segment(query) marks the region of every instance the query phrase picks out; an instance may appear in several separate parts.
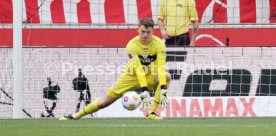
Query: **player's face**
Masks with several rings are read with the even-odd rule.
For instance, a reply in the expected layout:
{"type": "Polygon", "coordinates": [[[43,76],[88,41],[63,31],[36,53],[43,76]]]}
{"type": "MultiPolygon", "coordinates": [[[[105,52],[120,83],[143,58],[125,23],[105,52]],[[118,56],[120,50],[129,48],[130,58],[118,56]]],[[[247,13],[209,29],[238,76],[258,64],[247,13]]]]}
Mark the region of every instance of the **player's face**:
{"type": "Polygon", "coordinates": [[[147,43],[146,44],[151,42],[152,38],[153,28],[151,27],[146,27],[143,25],[141,25],[138,30],[139,35],[140,39],[143,43],[147,43]]]}

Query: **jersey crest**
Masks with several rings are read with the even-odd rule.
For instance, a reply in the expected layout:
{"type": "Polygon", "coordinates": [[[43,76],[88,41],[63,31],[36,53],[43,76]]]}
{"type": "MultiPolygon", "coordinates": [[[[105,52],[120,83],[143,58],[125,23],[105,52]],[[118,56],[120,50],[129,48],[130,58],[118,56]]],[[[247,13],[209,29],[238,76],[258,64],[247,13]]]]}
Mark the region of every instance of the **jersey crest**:
{"type": "Polygon", "coordinates": [[[149,52],[142,52],[142,56],[144,59],[148,58],[149,54],[149,52]]]}

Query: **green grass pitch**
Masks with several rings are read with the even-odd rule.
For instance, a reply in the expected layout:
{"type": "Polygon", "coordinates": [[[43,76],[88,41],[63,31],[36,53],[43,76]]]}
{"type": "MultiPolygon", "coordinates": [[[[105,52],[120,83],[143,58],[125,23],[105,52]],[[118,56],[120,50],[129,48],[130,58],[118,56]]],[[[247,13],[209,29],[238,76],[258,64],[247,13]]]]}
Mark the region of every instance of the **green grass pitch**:
{"type": "Polygon", "coordinates": [[[59,121],[56,119],[21,119],[17,120],[9,119],[0,119],[0,136],[276,136],[276,118],[207,118],[168,118],[159,121],[136,118],[95,118],[93,119],[85,119],[70,121],[59,121]]]}

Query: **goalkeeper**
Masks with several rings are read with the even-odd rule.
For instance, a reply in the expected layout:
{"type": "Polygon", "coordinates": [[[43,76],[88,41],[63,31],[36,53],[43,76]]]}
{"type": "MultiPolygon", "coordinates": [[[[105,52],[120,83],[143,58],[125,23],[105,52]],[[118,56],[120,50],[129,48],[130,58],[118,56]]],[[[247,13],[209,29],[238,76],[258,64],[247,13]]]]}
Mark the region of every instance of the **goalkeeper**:
{"type": "Polygon", "coordinates": [[[84,116],[95,112],[108,106],[114,102],[121,97],[125,92],[136,89],[141,87],[143,91],[140,96],[142,100],[141,104],[141,108],[145,109],[149,109],[148,111],[147,118],[155,120],[158,119],[162,119],[162,117],[158,116],[155,112],[159,105],[166,107],[168,103],[168,93],[167,89],[169,85],[171,78],[170,74],[166,72],[165,66],[166,58],[166,48],[164,42],[159,38],[153,35],[154,21],[150,18],[144,18],[139,21],[139,26],[138,31],[139,35],[130,40],[126,47],[126,50],[128,54],[130,59],[126,65],[125,71],[119,78],[113,86],[109,89],[104,97],[95,100],[88,105],[83,109],[77,113],[73,115],[64,116],[59,119],[62,120],[79,119],[84,116]],[[156,88],[154,98],[153,104],[151,104],[149,92],[148,91],[153,89],[156,88]]]}

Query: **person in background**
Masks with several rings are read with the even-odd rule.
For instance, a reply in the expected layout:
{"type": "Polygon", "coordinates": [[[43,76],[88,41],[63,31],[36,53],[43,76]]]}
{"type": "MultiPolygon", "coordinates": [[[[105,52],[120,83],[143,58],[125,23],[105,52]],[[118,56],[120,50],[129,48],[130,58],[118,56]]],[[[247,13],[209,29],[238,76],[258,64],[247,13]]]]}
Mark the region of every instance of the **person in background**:
{"type": "Polygon", "coordinates": [[[195,1],[193,0],[162,0],[161,3],[158,14],[158,23],[160,30],[162,36],[165,41],[165,44],[170,47],[176,47],[195,46],[195,40],[198,33],[198,16],[196,8],[195,1]],[[190,23],[194,24],[193,25],[193,29],[191,38],[190,39],[189,26],[190,23]]]}

